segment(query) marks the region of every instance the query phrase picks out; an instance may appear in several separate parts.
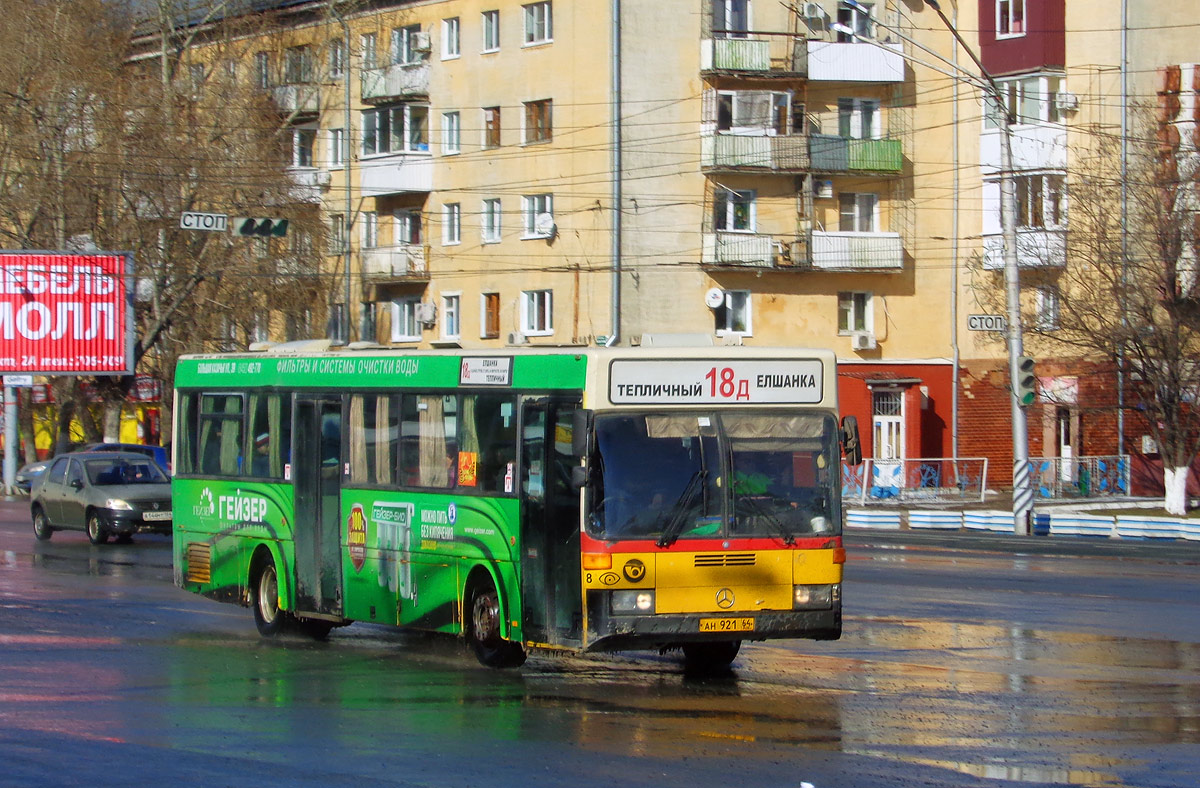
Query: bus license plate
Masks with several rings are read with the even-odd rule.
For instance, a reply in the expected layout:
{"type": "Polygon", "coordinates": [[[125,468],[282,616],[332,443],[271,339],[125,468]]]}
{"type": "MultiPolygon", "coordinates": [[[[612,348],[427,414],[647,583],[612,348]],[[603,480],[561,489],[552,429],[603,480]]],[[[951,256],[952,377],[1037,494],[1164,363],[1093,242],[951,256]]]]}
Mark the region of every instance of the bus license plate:
{"type": "Polygon", "coordinates": [[[723,617],[721,618],[700,618],[698,631],[712,633],[754,631],[754,617],[723,617]]]}

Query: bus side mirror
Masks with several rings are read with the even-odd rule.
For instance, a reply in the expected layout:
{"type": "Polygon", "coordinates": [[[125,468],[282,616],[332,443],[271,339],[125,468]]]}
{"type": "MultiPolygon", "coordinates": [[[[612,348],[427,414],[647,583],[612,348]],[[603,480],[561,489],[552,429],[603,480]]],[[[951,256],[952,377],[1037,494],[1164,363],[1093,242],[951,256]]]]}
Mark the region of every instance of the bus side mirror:
{"type": "Polygon", "coordinates": [[[843,417],[841,425],[841,433],[840,438],[844,457],[847,464],[853,466],[862,463],[862,452],[856,416],[848,415],[843,417]]]}
{"type": "Polygon", "coordinates": [[[589,468],[581,465],[571,467],[571,481],[572,489],[577,491],[590,485],[590,473],[589,468]]]}
{"type": "Polygon", "coordinates": [[[575,410],[573,414],[572,445],[572,453],[575,458],[585,458],[591,453],[591,438],[594,425],[594,411],[580,408],[575,410]]]}

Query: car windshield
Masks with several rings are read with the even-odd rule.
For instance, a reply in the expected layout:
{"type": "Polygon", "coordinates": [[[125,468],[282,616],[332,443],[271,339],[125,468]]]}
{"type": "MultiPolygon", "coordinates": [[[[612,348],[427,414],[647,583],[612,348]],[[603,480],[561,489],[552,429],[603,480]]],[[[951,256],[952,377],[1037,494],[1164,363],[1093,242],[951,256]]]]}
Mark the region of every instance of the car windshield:
{"type": "Polygon", "coordinates": [[[653,538],[665,546],[679,538],[774,536],[789,542],[800,536],[835,533],[841,529],[835,486],[841,483],[836,421],[828,414],[737,413],[733,414],[678,414],[602,415],[596,418],[596,448],[588,530],[595,537],[608,539],[653,538]]]}
{"type": "Polygon", "coordinates": [[[149,460],[139,461],[120,459],[91,459],[84,462],[89,481],[94,486],[128,485],[135,484],[168,484],[169,480],[156,464],[149,460]]]}

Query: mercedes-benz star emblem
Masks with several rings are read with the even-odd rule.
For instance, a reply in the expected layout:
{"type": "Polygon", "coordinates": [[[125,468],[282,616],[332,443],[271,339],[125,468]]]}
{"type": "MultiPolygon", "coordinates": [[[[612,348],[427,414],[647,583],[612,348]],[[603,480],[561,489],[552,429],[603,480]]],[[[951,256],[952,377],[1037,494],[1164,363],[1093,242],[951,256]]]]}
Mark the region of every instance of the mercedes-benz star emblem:
{"type": "Polygon", "coordinates": [[[733,606],[735,599],[734,594],[731,589],[726,587],[719,590],[716,595],[716,603],[719,608],[724,609],[728,609],[733,606]]]}

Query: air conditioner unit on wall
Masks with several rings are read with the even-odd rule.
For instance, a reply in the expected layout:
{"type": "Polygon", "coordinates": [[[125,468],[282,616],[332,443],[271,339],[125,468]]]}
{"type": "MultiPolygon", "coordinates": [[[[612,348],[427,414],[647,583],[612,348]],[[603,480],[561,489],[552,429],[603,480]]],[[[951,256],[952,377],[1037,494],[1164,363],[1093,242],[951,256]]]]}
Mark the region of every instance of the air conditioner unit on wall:
{"type": "Polygon", "coordinates": [[[414,51],[421,52],[427,52],[431,50],[431,38],[429,32],[421,31],[412,34],[411,41],[411,46],[414,51]]]}
{"type": "Polygon", "coordinates": [[[427,325],[433,324],[436,319],[436,307],[434,304],[422,302],[415,305],[414,310],[414,316],[417,322],[427,325]]]}
{"type": "Polygon", "coordinates": [[[825,15],[824,7],[818,2],[805,2],[803,5],[804,16],[808,19],[814,21],[819,21],[823,19],[825,15]]]}
{"type": "Polygon", "coordinates": [[[509,332],[507,336],[507,345],[520,345],[528,343],[528,338],[523,333],[517,332],[509,332]]]}
{"type": "Polygon", "coordinates": [[[856,351],[872,350],[876,348],[876,340],[875,336],[872,332],[861,331],[852,333],[852,348],[856,351]]]}
{"type": "Polygon", "coordinates": [[[1078,111],[1079,100],[1076,94],[1068,92],[1061,92],[1056,95],[1055,100],[1055,106],[1060,111],[1078,111]]]}

